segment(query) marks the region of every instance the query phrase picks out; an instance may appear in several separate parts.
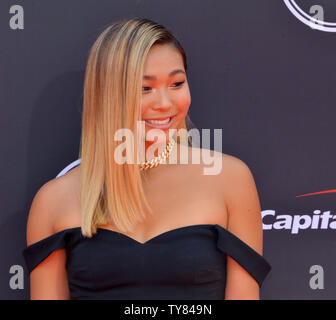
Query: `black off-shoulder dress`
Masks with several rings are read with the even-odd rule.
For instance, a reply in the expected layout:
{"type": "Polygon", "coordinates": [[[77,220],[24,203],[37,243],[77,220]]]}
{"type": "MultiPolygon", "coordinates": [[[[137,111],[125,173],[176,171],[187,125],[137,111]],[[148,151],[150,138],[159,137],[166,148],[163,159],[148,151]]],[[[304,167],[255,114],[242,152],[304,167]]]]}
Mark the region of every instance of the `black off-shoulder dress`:
{"type": "Polygon", "coordinates": [[[237,262],[256,280],[260,287],[271,269],[271,265],[257,252],[229,231],[217,224],[199,224],[181,227],[163,233],[143,243],[137,241],[121,233],[107,229],[99,228],[97,233],[91,238],[83,237],[80,227],[66,229],[41,240],[25,248],[23,254],[29,273],[55,250],[66,248],[66,266],[71,299],[81,299],[144,300],[148,299],[161,300],[176,299],[195,300],[222,300],[225,296],[227,254],[237,262]]]}

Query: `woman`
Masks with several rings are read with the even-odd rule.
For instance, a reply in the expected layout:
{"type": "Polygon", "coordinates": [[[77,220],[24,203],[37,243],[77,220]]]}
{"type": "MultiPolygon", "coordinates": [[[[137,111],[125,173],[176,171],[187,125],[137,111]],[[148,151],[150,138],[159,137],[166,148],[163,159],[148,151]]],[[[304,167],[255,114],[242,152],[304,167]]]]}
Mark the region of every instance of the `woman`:
{"type": "Polygon", "coordinates": [[[208,159],[203,157],[199,164],[181,159],[192,159],[193,151],[204,151],[187,144],[185,134],[170,136],[171,129],[184,129],[191,100],[187,79],[186,55],[180,44],[168,30],[151,20],[134,18],[116,22],[104,30],[91,49],[85,74],[81,145],[80,150],[81,164],[59,178],[48,181],[37,193],[32,203],[27,224],[27,247],[23,252],[30,275],[30,299],[259,299],[259,289],[271,267],[262,256],[262,227],[259,202],[254,180],[247,166],[235,157],[212,151],[210,155],[221,159],[221,171],[215,175],[205,175],[203,170],[208,159]],[[115,134],[121,130],[134,133],[134,141],[144,142],[145,154],[140,152],[140,144],[134,143],[119,155],[121,138],[115,134]],[[161,139],[152,140],[149,133],[154,129],[159,130],[161,139]],[[128,161],[133,154],[142,156],[143,163],[128,161]],[[145,121],[144,131],[139,130],[139,120],[145,121]],[[176,162],[169,163],[174,154],[176,162]],[[156,142],[157,148],[149,152],[156,142]],[[121,162],[123,155],[128,160],[121,162]]]}

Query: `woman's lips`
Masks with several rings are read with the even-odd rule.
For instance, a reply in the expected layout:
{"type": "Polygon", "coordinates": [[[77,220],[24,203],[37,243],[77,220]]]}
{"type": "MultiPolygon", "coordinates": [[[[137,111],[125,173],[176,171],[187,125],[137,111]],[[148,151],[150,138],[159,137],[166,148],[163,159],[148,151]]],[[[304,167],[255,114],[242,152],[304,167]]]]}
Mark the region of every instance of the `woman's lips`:
{"type": "Polygon", "coordinates": [[[173,116],[169,118],[169,121],[170,122],[161,124],[157,123],[152,123],[147,120],[154,121],[162,121],[166,119],[168,118],[156,119],[152,119],[145,120],[146,125],[148,125],[150,127],[160,129],[168,129],[171,125],[175,117],[176,116],[173,116]]]}

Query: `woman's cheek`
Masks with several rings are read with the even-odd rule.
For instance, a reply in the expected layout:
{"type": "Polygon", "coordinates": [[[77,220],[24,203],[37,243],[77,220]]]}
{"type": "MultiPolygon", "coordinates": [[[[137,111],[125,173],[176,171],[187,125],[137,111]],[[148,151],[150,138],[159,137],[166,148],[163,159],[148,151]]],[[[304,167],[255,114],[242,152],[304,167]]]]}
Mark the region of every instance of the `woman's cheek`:
{"type": "Polygon", "coordinates": [[[187,113],[191,103],[191,99],[190,94],[189,95],[188,92],[183,95],[182,94],[179,98],[178,104],[178,108],[181,113],[185,114],[187,113]]]}
{"type": "Polygon", "coordinates": [[[141,115],[142,119],[143,119],[149,107],[149,104],[147,102],[143,101],[142,100],[141,107],[141,115]]]}

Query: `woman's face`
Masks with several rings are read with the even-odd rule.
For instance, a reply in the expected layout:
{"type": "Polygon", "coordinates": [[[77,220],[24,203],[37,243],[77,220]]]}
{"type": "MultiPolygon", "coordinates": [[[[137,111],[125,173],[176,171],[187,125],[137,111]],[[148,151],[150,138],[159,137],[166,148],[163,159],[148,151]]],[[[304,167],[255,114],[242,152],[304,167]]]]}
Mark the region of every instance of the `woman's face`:
{"type": "Polygon", "coordinates": [[[168,138],[169,129],[178,129],[186,116],[191,102],[190,93],[182,57],[179,51],[171,45],[166,44],[164,45],[154,45],[150,50],[145,61],[142,88],[142,92],[141,111],[142,119],[145,123],[146,134],[152,128],[163,130],[168,138]]]}

